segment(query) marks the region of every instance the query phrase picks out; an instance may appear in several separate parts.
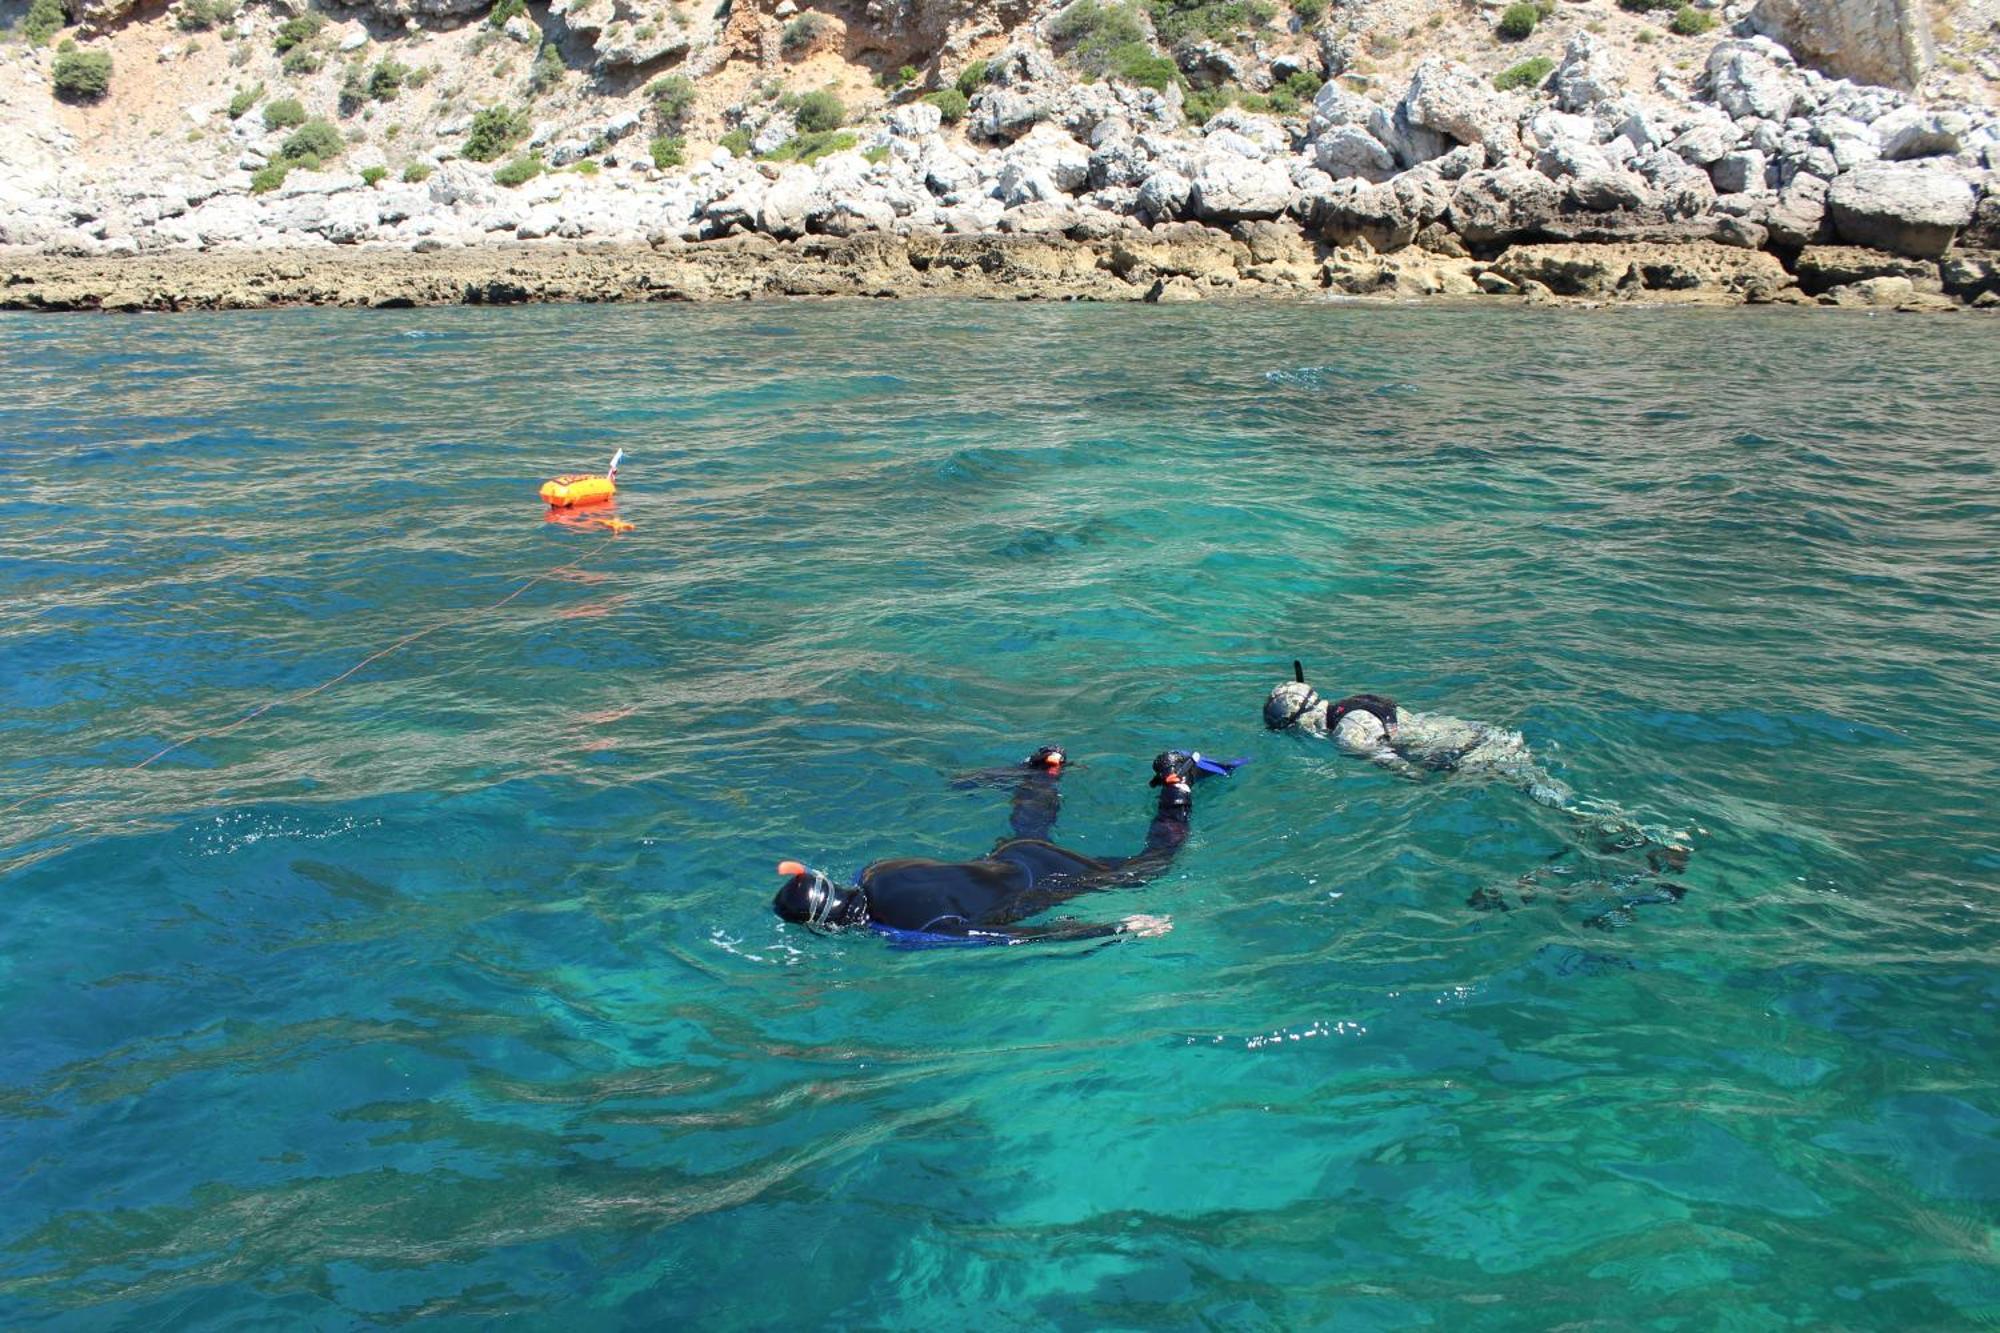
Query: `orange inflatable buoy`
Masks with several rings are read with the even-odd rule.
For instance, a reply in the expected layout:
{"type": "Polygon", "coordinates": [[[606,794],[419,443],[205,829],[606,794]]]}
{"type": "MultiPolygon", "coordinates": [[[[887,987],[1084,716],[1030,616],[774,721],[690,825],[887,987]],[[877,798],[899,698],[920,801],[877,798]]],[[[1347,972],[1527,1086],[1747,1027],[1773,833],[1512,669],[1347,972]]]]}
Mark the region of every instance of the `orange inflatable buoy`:
{"type": "Polygon", "coordinates": [[[566,475],[544,483],[540,491],[541,498],[552,507],[563,508],[607,502],[616,495],[615,481],[609,476],[566,475]]]}
{"type": "Polygon", "coordinates": [[[567,508],[602,503],[610,500],[616,495],[616,474],[624,453],[621,449],[615,452],[605,475],[564,475],[544,483],[540,490],[541,499],[554,508],[567,508]]]}

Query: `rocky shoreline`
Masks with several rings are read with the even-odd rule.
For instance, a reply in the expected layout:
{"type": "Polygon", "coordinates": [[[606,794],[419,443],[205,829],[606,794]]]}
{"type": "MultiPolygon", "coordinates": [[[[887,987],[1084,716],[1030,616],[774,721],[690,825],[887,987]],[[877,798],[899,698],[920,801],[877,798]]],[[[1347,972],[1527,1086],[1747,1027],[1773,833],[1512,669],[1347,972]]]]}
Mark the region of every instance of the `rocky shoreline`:
{"type": "Polygon", "coordinates": [[[1183,125],[1178,93],[1074,81],[1031,44],[1009,49],[970,102],[963,138],[946,132],[936,106],[915,102],[890,109],[870,144],[788,165],[718,148],[688,170],[662,174],[603,150],[601,168],[507,188],[488,169],[444,153],[416,181],[301,169],[264,194],[227,181],[125,186],[96,198],[37,191],[0,210],[0,309],[119,310],[629,300],[713,300],[795,295],[927,295],[1153,301],[1244,295],[1817,304],[1923,310],[2000,306],[2000,119],[1984,109],[1934,109],[1893,90],[1821,76],[1764,36],[1730,36],[1713,45],[1698,80],[1630,92],[1596,40],[1579,31],[1545,81],[1530,91],[1502,91],[1451,60],[1425,59],[1393,103],[1325,82],[1301,117],[1286,119],[1228,108],[1197,127],[1183,125]]]}
{"type": "Polygon", "coordinates": [[[1854,247],[1816,246],[1801,253],[1790,271],[1771,254],[1702,240],[1641,243],[1554,242],[1509,246],[1488,261],[1407,247],[1393,254],[1316,243],[1295,223],[1268,220],[1221,231],[1191,223],[1165,224],[1101,239],[1050,235],[865,235],[781,241],[759,235],[664,245],[514,244],[425,253],[404,250],[200,252],[88,257],[20,253],[0,261],[0,310],[158,312],[321,306],[378,308],[566,302],[722,301],[811,297],[923,298],[1176,302],[1220,298],[1512,299],[1526,303],[1784,304],[1936,311],[2000,308],[2000,256],[1958,256],[1927,262],[1854,247]]]}

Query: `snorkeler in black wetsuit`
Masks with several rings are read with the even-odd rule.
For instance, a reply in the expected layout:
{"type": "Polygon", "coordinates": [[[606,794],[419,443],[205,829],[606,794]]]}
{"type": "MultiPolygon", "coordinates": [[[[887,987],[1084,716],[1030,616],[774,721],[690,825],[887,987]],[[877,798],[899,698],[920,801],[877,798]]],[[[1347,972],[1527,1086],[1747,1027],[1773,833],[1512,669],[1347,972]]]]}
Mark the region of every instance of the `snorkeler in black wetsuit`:
{"type": "Polygon", "coordinates": [[[912,858],[878,861],[864,868],[852,886],[839,886],[823,873],[791,861],[779,864],[786,881],[772,904],[779,917],[823,933],[865,927],[905,945],[998,944],[1076,940],[1120,935],[1157,936],[1171,928],[1168,917],[1136,914],[1107,924],[1063,920],[1035,927],[1015,924],[1077,896],[1097,890],[1141,886],[1165,870],[1189,834],[1193,782],[1209,774],[1225,774],[1242,762],[1220,763],[1196,754],[1168,751],[1155,758],[1152,785],[1160,788],[1157,810],[1142,851],[1128,857],[1097,859],[1047,841],[1060,810],[1059,782],[1066,757],[1058,747],[1045,747],[1008,774],[1017,773],[1011,818],[1012,834],[981,859],[954,863],[912,858]]]}

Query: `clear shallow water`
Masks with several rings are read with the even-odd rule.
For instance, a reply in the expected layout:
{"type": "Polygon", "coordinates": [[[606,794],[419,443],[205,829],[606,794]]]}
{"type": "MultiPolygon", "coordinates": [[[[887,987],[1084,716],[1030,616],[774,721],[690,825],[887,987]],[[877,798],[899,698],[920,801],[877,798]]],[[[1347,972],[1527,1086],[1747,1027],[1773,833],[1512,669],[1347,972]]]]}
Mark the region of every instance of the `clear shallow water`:
{"type": "Polygon", "coordinates": [[[0,1321],[61,1327],[662,1326],[1601,1328],[1949,1327],[2000,1319],[2000,842],[1992,830],[2000,672],[2000,346],[1987,322],[1700,313],[815,304],[0,320],[0,471],[18,504],[0,538],[0,803],[83,783],[0,816],[0,1321]],[[948,791],[946,778],[1051,739],[1079,754],[1058,836],[1087,850],[1130,851],[1145,827],[1147,759],[1172,742],[1251,755],[1250,768],[1201,790],[1194,838],[1167,878],[1079,913],[1170,912],[1171,936],[1102,948],[898,954],[871,939],[809,940],[767,915],[774,860],[797,855],[844,874],[880,854],[974,855],[1005,827],[1004,794],[948,791]],[[1404,783],[1259,729],[1258,705],[1297,653],[1329,684],[1516,725],[1578,789],[1700,833],[1684,902],[1601,918],[1625,864],[1579,851],[1518,911],[1467,909],[1565,847],[1565,822],[1502,787],[1404,783]],[[543,523],[534,486],[627,447],[622,537],[543,523]],[[130,773],[161,745],[327,679],[400,636],[480,607],[583,556],[502,608],[438,630],[328,691],[130,773]]]}

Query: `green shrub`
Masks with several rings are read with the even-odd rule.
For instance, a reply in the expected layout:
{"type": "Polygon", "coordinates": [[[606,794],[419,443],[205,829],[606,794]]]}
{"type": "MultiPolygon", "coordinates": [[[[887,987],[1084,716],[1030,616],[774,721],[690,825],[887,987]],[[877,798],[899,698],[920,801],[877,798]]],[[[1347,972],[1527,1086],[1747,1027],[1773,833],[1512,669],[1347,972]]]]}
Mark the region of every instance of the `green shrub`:
{"type": "Polygon", "coordinates": [[[278,159],[255,171],[251,178],[251,191],[257,194],[266,193],[279,187],[283,182],[290,169],[291,164],[278,159]]]}
{"type": "Polygon", "coordinates": [[[812,91],[799,98],[794,114],[796,124],[801,131],[815,133],[835,130],[846,122],[846,108],[837,96],[828,91],[812,91]]]}
{"type": "Polygon", "coordinates": [[[1656,11],[1669,11],[1677,9],[1681,0],[1618,0],[1619,7],[1633,13],[1646,13],[1656,11]]]}
{"type": "Polygon", "coordinates": [[[338,129],[324,119],[314,119],[306,122],[287,138],[280,151],[280,160],[309,169],[317,169],[327,161],[338,156],[344,149],[345,143],[338,129]]]}
{"type": "Polygon", "coordinates": [[[1104,3],[1100,0],[1073,0],[1058,15],[1050,31],[1057,42],[1070,46],[1073,54],[1086,63],[1100,58],[1113,47],[1133,42],[1144,43],[1148,35],[1136,8],[1127,3],[1104,3]]]}
{"type": "Polygon", "coordinates": [[[1109,72],[1112,77],[1127,83],[1163,91],[1178,79],[1178,71],[1174,62],[1143,42],[1121,44],[1109,53],[1109,72]]]}
{"type": "Polygon", "coordinates": [[[829,130],[798,134],[774,151],[764,155],[764,160],[810,163],[832,153],[856,147],[859,138],[853,131],[829,130]]]}
{"type": "Polygon", "coordinates": [[[73,101],[97,100],[107,92],[112,71],[112,56],[107,52],[82,50],[66,40],[55,59],[52,75],[54,91],[58,97],[73,101]]]}
{"type": "Polygon", "coordinates": [[[1539,87],[1554,69],[1556,63],[1547,56],[1535,56],[1517,63],[1494,77],[1492,86],[1500,92],[1539,87]]]}
{"type": "Polygon", "coordinates": [[[905,64],[896,71],[897,86],[903,86],[915,82],[919,75],[919,71],[915,66],[905,64]]]}
{"type": "Polygon", "coordinates": [[[660,134],[653,137],[648,145],[654,168],[662,170],[681,165],[684,160],[684,141],[681,136],[673,134],[660,134]]]}
{"type": "Polygon", "coordinates": [[[251,109],[265,94],[265,85],[261,81],[252,86],[238,89],[228,105],[227,114],[231,120],[239,119],[251,109]]]}
{"type": "Polygon", "coordinates": [[[676,74],[663,77],[653,82],[646,91],[657,116],[666,124],[677,124],[692,106],[697,91],[692,80],[686,75],[676,74]]]}
{"type": "Polygon", "coordinates": [[[1703,35],[1715,28],[1718,22],[1712,14],[1685,3],[1678,8],[1669,24],[1669,29],[1676,35],[1689,37],[1703,35]]]}
{"type": "Polygon", "coordinates": [[[519,155],[495,171],[493,177],[496,184],[511,188],[520,186],[540,174],[544,165],[538,155],[530,153],[519,155]]]}
{"type": "Polygon", "coordinates": [[[784,28],[781,39],[781,50],[786,56],[795,58],[808,52],[830,29],[830,22],[825,16],[810,11],[796,18],[784,28]]]}
{"type": "Polygon", "coordinates": [[[295,128],[304,124],[308,118],[301,103],[295,98],[282,98],[266,104],[262,116],[266,129],[272,131],[295,128]]]}
{"type": "Polygon", "coordinates": [[[315,12],[285,20],[279,27],[274,36],[274,50],[282,54],[307,43],[317,36],[324,24],[324,18],[315,12]]]}
{"type": "Polygon", "coordinates": [[[748,129],[739,127],[724,134],[719,141],[719,145],[727,149],[737,157],[742,158],[750,155],[753,136],[748,129]]]}
{"type": "Polygon", "coordinates": [[[528,134],[530,126],[525,112],[503,107],[489,107],[476,112],[461,151],[467,159],[479,162],[492,161],[528,134]]]}
{"type": "Polygon", "coordinates": [[[1656,30],[1649,28],[1642,30],[1634,36],[1634,44],[1643,45],[1652,44],[1658,40],[1659,34],[1656,30]]]}
{"type": "Polygon", "coordinates": [[[371,187],[377,184],[387,176],[389,170],[384,166],[377,166],[364,167],[359,173],[365,185],[371,187]]]}
{"type": "Polygon", "coordinates": [[[1269,110],[1280,115],[1291,115],[1312,102],[1323,81],[1306,70],[1297,70],[1281,82],[1275,84],[1266,98],[1269,110]]]}
{"type": "Polygon", "coordinates": [[[539,96],[558,86],[568,71],[556,46],[552,43],[545,42],[541,47],[531,67],[528,82],[528,89],[531,96],[539,96]]]}
{"type": "Polygon", "coordinates": [[[364,66],[356,60],[345,68],[338,94],[341,114],[350,115],[367,99],[368,85],[364,66]]]}
{"type": "Polygon", "coordinates": [[[410,69],[391,58],[385,58],[378,62],[368,77],[367,92],[370,98],[379,101],[394,100],[411,74],[410,69]]]}
{"type": "Polygon", "coordinates": [[[492,28],[502,28],[512,18],[526,13],[526,6],[524,0],[497,0],[490,12],[488,22],[492,28]]]}
{"type": "Polygon", "coordinates": [[[1327,0],[1292,0],[1292,9],[1303,25],[1309,27],[1317,25],[1324,17],[1328,7],[1327,0]]]}
{"type": "Polygon", "coordinates": [[[1230,104],[1232,100],[1230,91],[1220,88],[1191,90],[1187,93],[1183,105],[1183,111],[1189,123],[1197,125],[1203,124],[1230,104]]]}
{"type": "Polygon", "coordinates": [[[324,61],[322,56],[310,47],[300,46],[287,52],[281,63],[282,72],[296,77],[315,74],[322,68],[324,61]]]}
{"type": "Polygon", "coordinates": [[[938,108],[944,124],[955,124],[962,120],[968,109],[969,103],[967,96],[955,87],[940,90],[926,95],[922,100],[938,108]]]}
{"type": "Polygon", "coordinates": [[[433,167],[428,162],[412,162],[406,166],[402,174],[403,183],[414,184],[420,184],[427,180],[433,172],[433,167]]]}
{"type": "Polygon", "coordinates": [[[1207,40],[1229,45],[1236,45],[1244,31],[1268,24],[1275,15],[1275,8],[1264,0],[1148,0],[1148,8],[1161,44],[1170,49],[1190,40],[1207,40]]]}
{"type": "Polygon", "coordinates": [[[954,89],[969,100],[978,86],[985,82],[990,68],[988,61],[980,60],[969,64],[960,71],[954,82],[954,89]]]}
{"type": "Polygon", "coordinates": [[[885,144],[865,150],[863,154],[864,159],[871,164],[879,164],[887,160],[890,155],[890,150],[885,144]]]}
{"type": "MultiPolygon", "coordinates": [[[[1149,86],[1165,86],[1152,82],[1159,74],[1141,15],[1133,4],[1119,0],[1074,0],[1059,13],[1050,31],[1058,43],[1066,47],[1068,57],[1077,68],[1092,80],[1114,74],[1129,81],[1145,80],[1149,86]]],[[[1168,63],[1169,80],[1174,76],[1172,65],[1168,63]]]]}
{"type": "Polygon", "coordinates": [[[1540,17],[1540,12],[1535,5],[1527,0],[1518,0],[1503,11],[1496,30],[1503,39],[1518,41],[1526,38],[1532,34],[1540,17]]]}
{"type": "Polygon", "coordinates": [[[600,174],[601,168],[597,161],[590,159],[585,159],[576,163],[572,169],[574,173],[586,176],[594,176],[600,174]]]}
{"type": "Polygon", "coordinates": [[[178,27],[184,31],[202,31],[225,25],[234,19],[239,9],[238,0],[183,0],[174,14],[178,27]]]}
{"type": "Polygon", "coordinates": [[[21,24],[22,33],[30,44],[38,47],[43,45],[67,23],[67,16],[62,0],[33,0],[21,24]]]}

